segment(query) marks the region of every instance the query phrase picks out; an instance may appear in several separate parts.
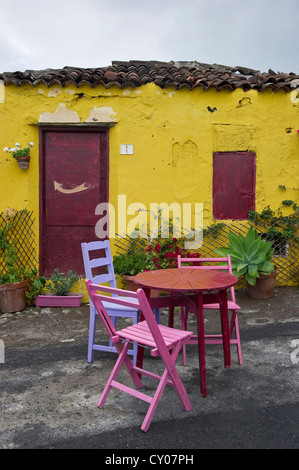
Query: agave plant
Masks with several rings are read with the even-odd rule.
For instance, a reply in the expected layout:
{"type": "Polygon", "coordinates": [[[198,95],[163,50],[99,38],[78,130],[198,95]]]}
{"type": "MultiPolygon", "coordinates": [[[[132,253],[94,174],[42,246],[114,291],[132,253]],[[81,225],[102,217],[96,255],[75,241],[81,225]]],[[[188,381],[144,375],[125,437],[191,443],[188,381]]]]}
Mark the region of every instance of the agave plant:
{"type": "Polygon", "coordinates": [[[251,227],[245,236],[231,232],[228,235],[230,243],[228,247],[222,247],[214,251],[221,256],[231,255],[232,270],[234,275],[239,276],[244,275],[247,282],[251,285],[256,285],[256,280],[260,274],[267,275],[275,270],[274,264],[272,263],[271,258],[273,253],[272,242],[266,242],[259,237],[257,231],[251,227]]]}

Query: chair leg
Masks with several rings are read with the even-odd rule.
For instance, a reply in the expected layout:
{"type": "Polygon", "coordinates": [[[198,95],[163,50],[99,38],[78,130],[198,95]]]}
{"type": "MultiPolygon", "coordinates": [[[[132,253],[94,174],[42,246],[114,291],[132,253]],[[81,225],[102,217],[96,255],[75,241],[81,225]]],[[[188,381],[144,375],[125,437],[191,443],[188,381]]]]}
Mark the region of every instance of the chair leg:
{"type": "MultiPolygon", "coordinates": [[[[185,331],[187,330],[188,312],[184,307],[181,307],[181,329],[185,331]]],[[[186,343],[184,343],[182,347],[183,361],[183,365],[185,366],[187,365],[186,352],[186,343]]]]}
{"type": "Polygon", "coordinates": [[[181,343],[178,343],[173,350],[171,356],[171,363],[168,361],[162,358],[165,366],[165,369],[161,377],[161,379],[154,395],[151,401],[151,403],[141,427],[142,431],[146,432],[148,429],[161,397],[168,380],[168,376],[171,376],[172,383],[185,410],[185,411],[189,411],[192,409],[192,405],[179,375],[176,369],[175,365],[175,361],[179,352],[181,347],[181,343]]]}
{"type": "MultiPolygon", "coordinates": [[[[132,350],[133,364],[135,366],[137,365],[137,361],[138,347],[138,343],[134,342],[132,346],[132,350]]],[[[138,323],[139,313],[140,312],[136,312],[136,316],[135,314],[133,318],[133,322],[134,324],[138,323]]]]}
{"type": "Polygon", "coordinates": [[[236,341],[237,341],[236,345],[237,347],[238,361],[240,365],[243,365],[240,336],[239,330],[238,319],[237,311],[233,311],[231,319],[230,330],[230,336],[232,339],[233,331],[235,331],[236,341]]]}
{"type": "Polygon", "coordinates": [[[129,348],[129,344],[130,343],[126,342],[123,347],[122,351],[119,355],[114,367],[113,368],[109,378],[107,382],[100,398],[97,405],[99,407],[103,407],[109,394],[112,387],[111,383],[117,376],[129,348]]]}
{"type": "Polygon", "coordinates": [[[138,375],[134,369],[133,365],[128,355],[128,350],[130,346],[130,342],[125,342],[123,345],[120,343],[115,344],[119,354],[118,358],[115,364],[101,396],[98,402],[97,407],[103,407],[106,401],[112,387],[112,383],[116,378],[123,363],[125,365],[128,371],[131,376],[134,383],[137,388],[141,388],[143,385],[138,375]]]}
{"type": "MultiPolygon", "coordinates": [[[[243,365],[243,364],[240,335],[239,331],[237,311],[232,311],[232,315],[230,325],[230,340],[231,338],[232,340],[234,332],[236,339],[234,340],[234,344],[236,344],[237,348],[238,359],[239,365],[243,365]]],[[[181,329],[186,331],[187,329],[188,317],[188,311],[182,307],[181,308],[181,329]]],[[[185,343],[182,347],[183,357],[183,365],[185,366],[187,365],[186,350],[186,345],[185,343]]]]}
{"type": "Polygon", "coordinates": [[[156,309],[154,310],[155,314],[156,322],[159,324],[161,324],[161,313],[160,309],[156,309]]]}
{"type": "Polygon", "coordinates": [[[147,431],[152,420],[154,414],[158,405],[160,399],[166,385],[168,377],[168,373],[167,369],[165,369],[159,384],[153,397],[141,427],[141,430],[145,432],[147,431]]]}
{"type": "Polygon", "coordinates": [[[169,307],[169,311],[168,326],[173,328],[174,324],[174,307],[169,307]]]}
{"type": "Polygon", "coordinates": [[[88,350],[88,355],[87,360],[89,363],[93,362],[93,347],[95,340],[96,321],[97,315],[91,307],[90,310],[90,314],[89,331],[88,350]]]}
{"type": "MultiPolygon", "coordinates": [[[[117,328],[117,318],[116,316],[112,316],[111,314],[110,318],[113,325],[116,330],[117,328]]],[[[111,347],[115,345],[113,343],[110,337],[109,340],[109,346],[111,347]]]]}
{"type": "MultiPolygon", "coordinates": [[[[173,350],[171,354],[171,359],[173,362],[172,367],[168,367],[167,369],[180,400],[185,410],[188,411],[192,409],[192,406],[189,398],[182,382],[179,374],[175,366],[175,362],[182,345],[182,343],[178,343],[173,350]]],[[[183,342],[186,343],[186,341],[183,342]]]]}

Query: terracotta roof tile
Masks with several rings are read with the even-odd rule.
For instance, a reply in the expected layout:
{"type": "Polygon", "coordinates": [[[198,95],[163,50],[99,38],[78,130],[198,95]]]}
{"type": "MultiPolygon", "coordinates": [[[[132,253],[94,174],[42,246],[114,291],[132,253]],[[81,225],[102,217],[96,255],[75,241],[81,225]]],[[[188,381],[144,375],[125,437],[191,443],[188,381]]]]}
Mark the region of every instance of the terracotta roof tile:
{"type": "Polygon", "coordinates": [[[299,76],[294,73],[285,73],[275,72],[271,69],[266,73],[239,66],[233,67],[215,64],[207,64],[196,62],[178,62],[134,61],[125,62],[115,61],[109,67],[89,68],[67,67],[61,69],[31,70],[11,72],[3,72],[0,76],[5,85],[13,84],[19,86],[26,84],[37,86],[44,84],[48,86],[60,85],[64,87],[70,84],[80,87],[86,85],[93,87],[101,85],[107,88],[114,86],[122,89],[128,87],[135,88],[151,82],[162,88],[171,87],[178,89],[186,88],[191,90],[197,87],[201,87],[205,90],[214,88],[218,91],[225,89],[233,91],[239,87],[245,91],[252,89],[260,91],[267,89],[275,91],[283,90],[287,93],[299,85],[299,76]]]}

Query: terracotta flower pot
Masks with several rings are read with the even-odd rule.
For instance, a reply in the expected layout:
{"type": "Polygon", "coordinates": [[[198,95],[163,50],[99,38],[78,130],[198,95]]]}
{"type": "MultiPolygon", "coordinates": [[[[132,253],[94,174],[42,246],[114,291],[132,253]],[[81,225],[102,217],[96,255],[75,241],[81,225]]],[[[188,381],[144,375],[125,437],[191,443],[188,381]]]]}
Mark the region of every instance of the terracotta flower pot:
{"type": "Polygon", "coordinates": [[[4,313],[11,313],[23,310],[26,306],[26,297],[25,292],[29,282],[28,278],[25,280],[20,282],[8,284],[4,284],[0,285],[0,310],[4,313]]]}
{"type": "Polygon", "coordinates": [[[17,161],[20,168],[21,169],[28,169],[29,167],[30,160],[30,156],[24,156],[22,157],[18,157],[17,161]]]}
{"type": "Polygon", "coordinates": [[[264,275],[260,274],[260,277],[256,279],[256,285],[254,286],[247,284],[247,291],[250,298],[255,299],[267,299],[272,297],[273,295],[278,269],[276,268],[274,272],[268,275],[264,275]]]}

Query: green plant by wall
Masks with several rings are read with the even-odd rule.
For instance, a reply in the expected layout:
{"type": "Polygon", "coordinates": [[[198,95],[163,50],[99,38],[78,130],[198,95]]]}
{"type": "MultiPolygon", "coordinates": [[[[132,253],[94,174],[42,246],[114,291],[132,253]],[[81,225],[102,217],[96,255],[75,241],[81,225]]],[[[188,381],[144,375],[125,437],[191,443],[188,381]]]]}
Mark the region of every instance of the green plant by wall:
{"type": "Polygon", "coordinates": [[[60,272],[58,268],[56,268],[51,276],[48,284],[47,285],[47,289],[55,295],[58,296],[64,296],[68,294],[71,290],[75,282],[79,281],[79,276],[70,269],[66,274],[60,272]]]}
{"type": "Polygon", "coordinates": [[[15,143],[15,147],[11,148],[5,147],[3,150],[6,152],[10,153],[14,159],[18,160],[19,157],[28,156],[30,155],[31,147],[33,147],[34,143],[33,142],[29,142],[26,147],[22,149],[20,144],[19,143],[15,143]]]}
{"type": "MultiPolygon", "coordinates": [[[[299,245],[298,231],[299,227],[299,207],[295,201],[286,199],[282,201],[282,206],[275,210],[271,209],[270,205],[266,206],[260,213],[253,211],[248,211],[248,218],[254,225],[263,227],[265,236],[268,240],[275,239],[275,237],[281,237],[285,239],[291,239],[296,240],[299,245]],[[292,213],[287,215],[283,214],[283,209],[288,207],[288,208],[292,209],[292,213]]],[[[278,189],[286,190],[285,186],[280,185],[278,189]]]]}
{"type": "MultiPolygon", "coordinates": [[[[15,216],[18,211],[9,209],[5,213],[5,217],[6,225],[0,229],[0,251],[4,261],[4,271],[0,273],[0,284],[6,284],[18,282],[25,280],[31,272],[27,270],[25,266],[21,263],[17,254],[17,250],[16,246],[18,242],[18,238],[16,237],[9,243],[7,239],[7,235],[10,230],[14,227],[15,223],[15,216]]],[[[26,209],[19,211],[21,215],[26,213],[26,209]]]]}
{"type": "Polygon", "coordinates": [[[198,257],[201,255],[197,252],[191,253],[185,249],[185,242],[189,240],[186,235],[182,236],[177,231],[172,219],[168,220],[161,217],[161,224],[158,218],[162,214],[158,213],[155,226],[153,232],[150,231],[150,225],[141,231],[137,230],[124,242],[120,239],[119,246],[121,252],[113,257],[114,270],[116,274],[123,275],[129,275],[133,276],[146,270],[152,270],[170,268],[177,268],[177,258],[179,254],[183,257],[198,257]],[[169,235],[166,238],[165,233],[169,235]]]}
{"type": "Polygon", "coordinates": [[[29,283],[25,293],[28,305],[32,305],[36,296],[40,294],[46,282],[45,278],[39,276],[36,268],[29,269],[22,263],[18,254],[18,247],[21,243],[18,234],[18,222],[23,218],[27,216],[27,210],[23,209],[19,211],[15,209],[7,208],[2,215],[5,222],[4,226],[0,227],[0,255],[2,258],[0,277],[0,284],[10,284],[23,281],[29,278],[29,283]],[[12,233],[13,233],[12,237],[7,236],[12,233]],[[10,238],[10,242],[7,240],[10,238]]]}
{"type": "Polygon", "coordinates": [[[246,236],[239,234],[237,235],[231,232],[228,233],[229,243],[228,247],[222,247],[214,251],[219,255],[226,257],[227,255],[231,255],[231,262],[233,274],[237,276],[244,276],[247,282],[251,285],[256,285],[256,279],[260,274],[267,275],[274,272],[275,268],[271,260],[273,252],[272,246],[272,242],[266,242],[260,238],[256,230],[251,226],[246,235],[246,236]]]}
{"type": "Polygon", "coordinates": [[[211,235],[212,237],[217,238],[217,237],[219,234],[220,230],[227,226],[226,225],[226,224],[221,222],[217,223],[214,223],[207,227],[203,228],[203,236],[211,235]]]}

